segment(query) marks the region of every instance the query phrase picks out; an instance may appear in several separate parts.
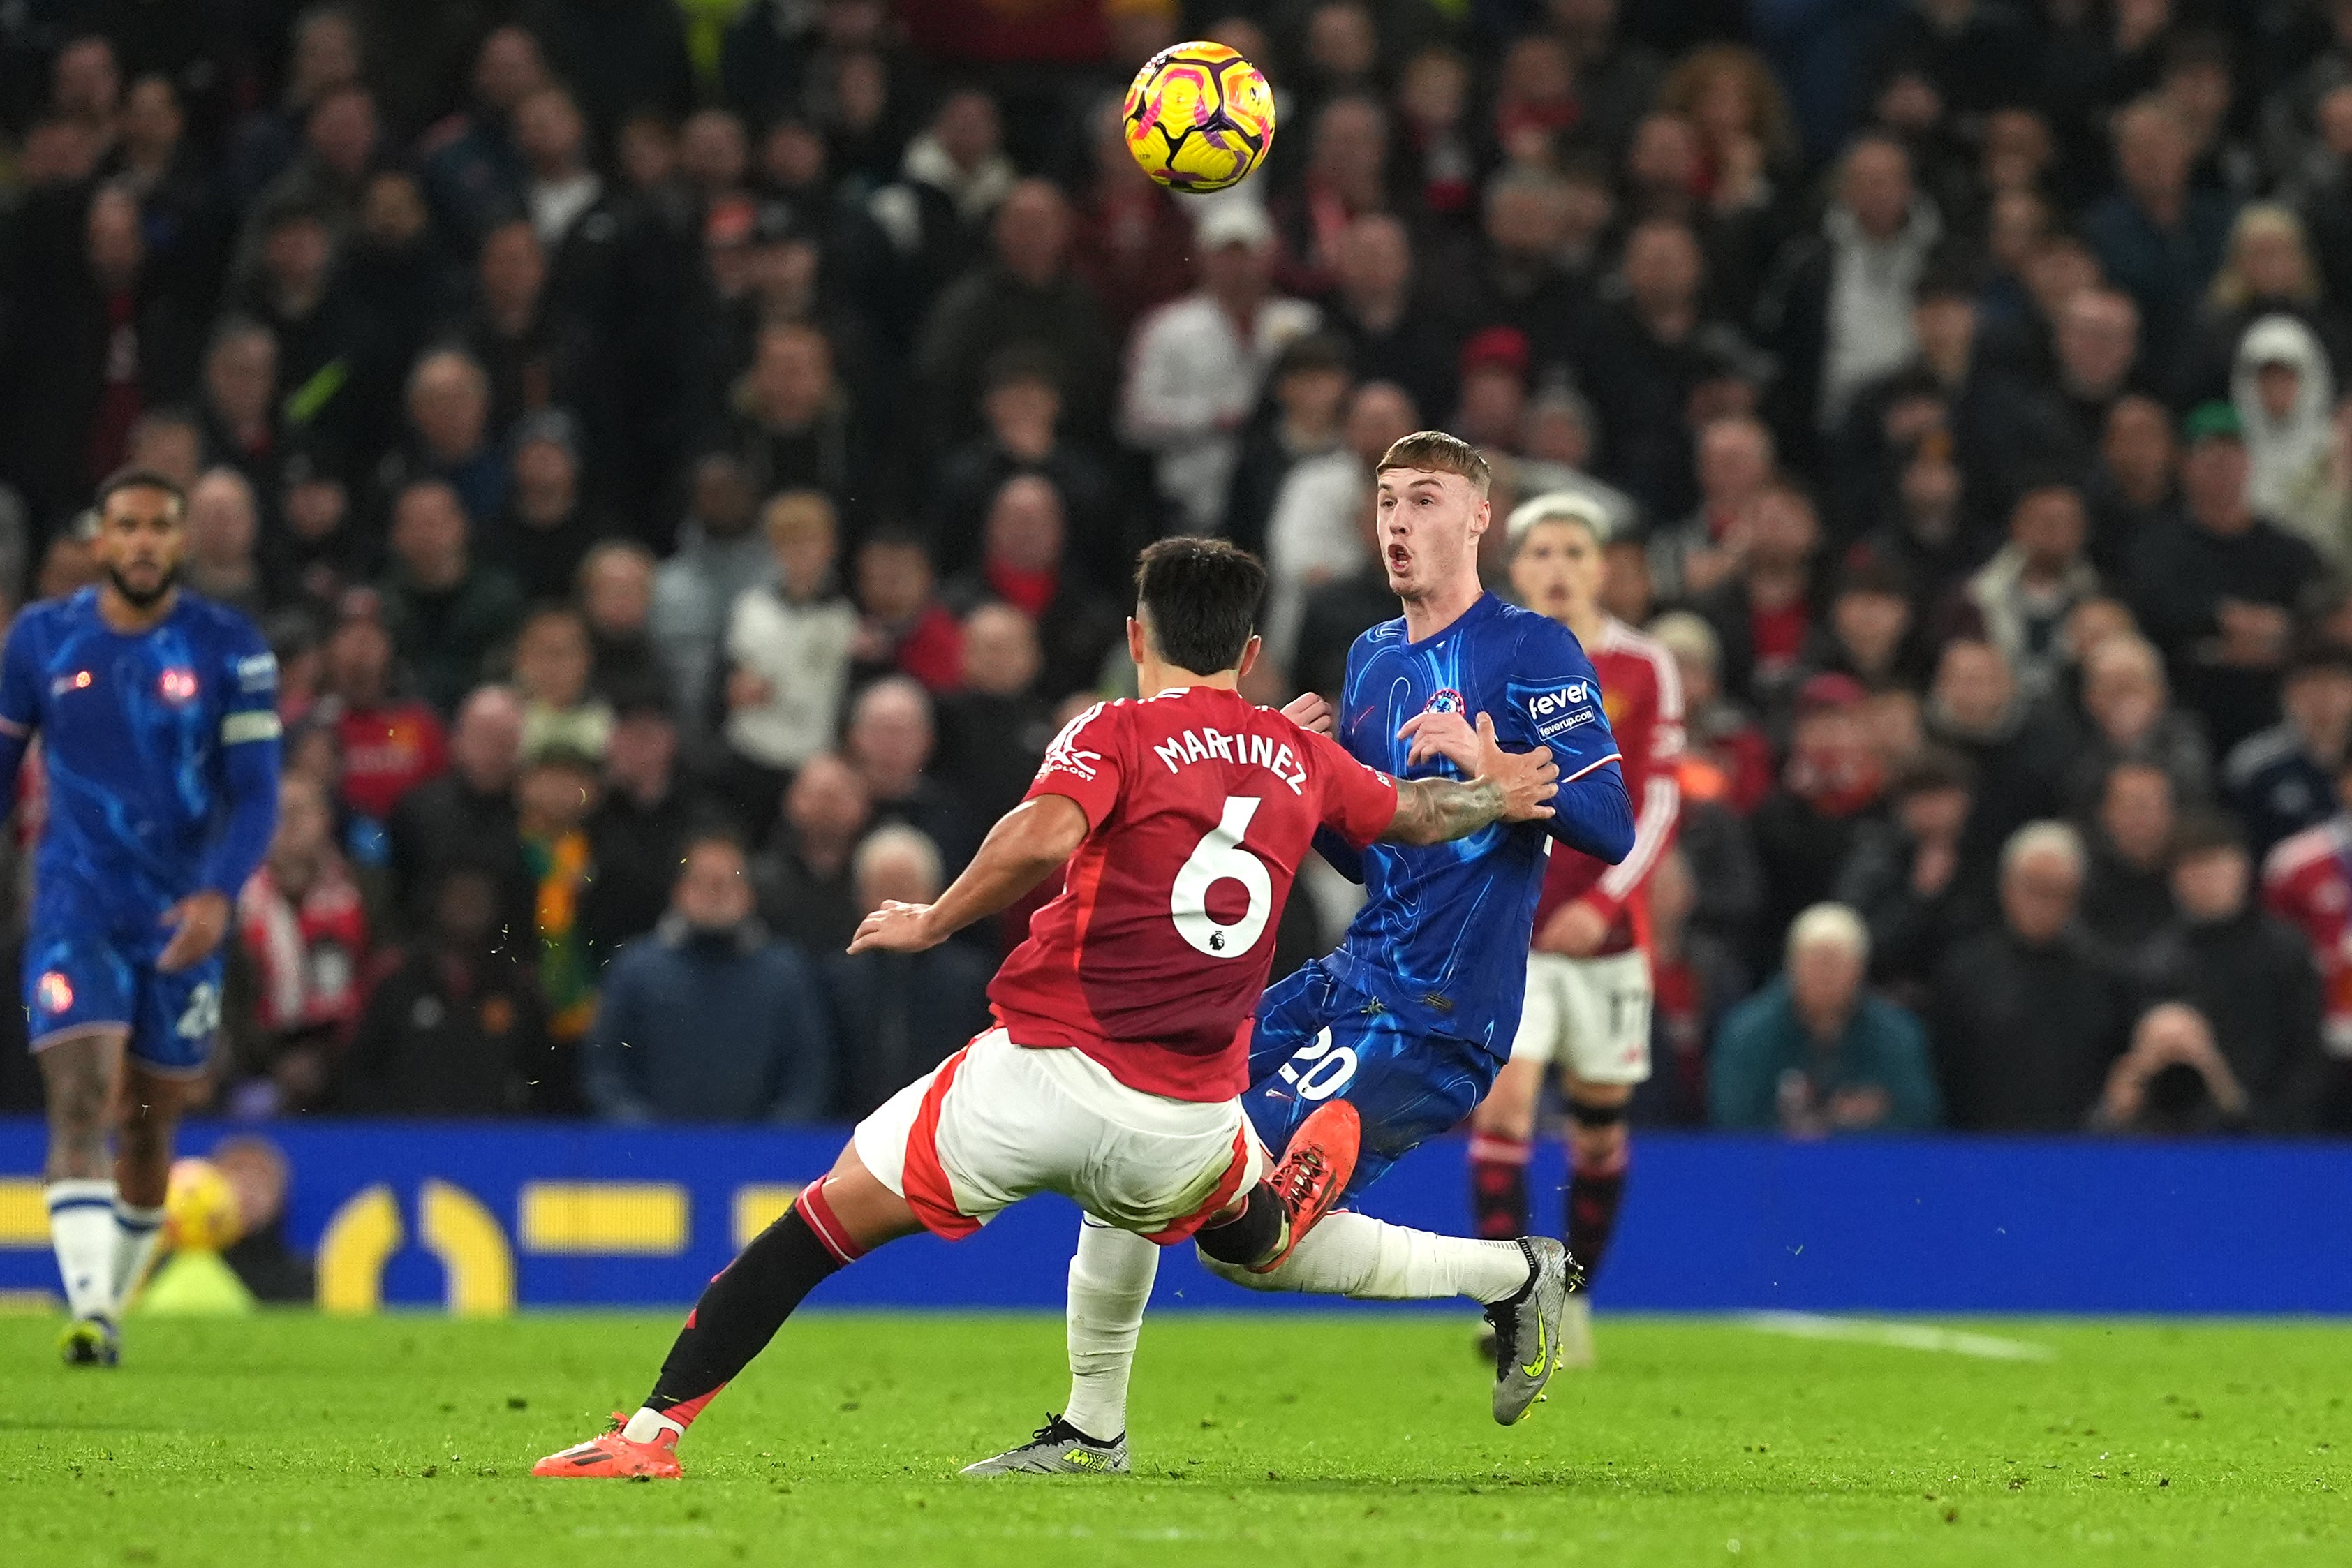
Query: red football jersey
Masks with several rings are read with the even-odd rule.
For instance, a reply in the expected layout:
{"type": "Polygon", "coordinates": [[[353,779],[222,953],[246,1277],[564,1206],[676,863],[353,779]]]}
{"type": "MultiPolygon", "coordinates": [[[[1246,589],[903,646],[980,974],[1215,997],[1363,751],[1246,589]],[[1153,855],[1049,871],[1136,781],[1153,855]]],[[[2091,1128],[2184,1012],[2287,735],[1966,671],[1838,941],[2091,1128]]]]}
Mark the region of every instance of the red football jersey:
{"type": "Polygon", "coordinates": [[[2342,815],[2288,837],[2271,851],[2263,874],[2264,900],[2273,913],[2296,927],[2308,941],[2323,983],[2323,1035],[2331,1056],[2352,1055],[2352,821],[2342,815]]]}
{"type": "Polygon", "coordinates": [[[1557,909],[1583,900],[1610,920],[1612,929],[1600,952],[1615,953],[1646,942],[1646,912],[1639,897],[1673,837],[1682,802],[1677,765],[1684,750],[1684,704],[1678,668],[1665,647],[1612,617],[1596,645],[1586,647],[1601,684],[1603,709],[1617,741],[1625,788],[1636,809],[1635,839],[1624,860],[1614,866],[1553,842],[1533,930],[1539,934],[1557,909]]]}
{"type": "Polygon", "coordinates": [[[1318,827],[1328,825],[1360,848],[1388,828],[1398,805],[1395,781],[1354,761],[1335,742],[1223,689],[1199,687],[1097,705],[1072,721],[1051,746],[1028,795],[1066,795],[1084,810],[1091,831],[1068,865],[1066,889],[1032,919],[1028,938],[1004,962],[989,991],[996,1016],[1021,1046],[1082,1049],[1128,1087],[1176,1100],[1216,1102],[1246,1089],[1249,1026],[1271,964],[1278,914],[1318,827]]]}

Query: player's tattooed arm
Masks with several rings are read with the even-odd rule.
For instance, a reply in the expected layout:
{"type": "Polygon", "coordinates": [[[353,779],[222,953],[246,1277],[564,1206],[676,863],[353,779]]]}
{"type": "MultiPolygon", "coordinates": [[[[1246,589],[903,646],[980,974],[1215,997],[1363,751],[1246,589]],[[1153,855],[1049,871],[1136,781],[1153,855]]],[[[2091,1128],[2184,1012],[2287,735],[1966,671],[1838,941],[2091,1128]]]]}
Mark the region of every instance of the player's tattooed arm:
{"type": "Polygon", "coordinates": [[[1558,765],[1549,749],[1528,753],[1506,753],[1500,749],[1491,719],[1480,713],[1476,722],[1478,775],[1465,782],[1439,779],[1399,780],[1397,814],[1381,837],[1388,842],[1425,845],[1464,837],[1498,821],[1516,822],[1545,819],[1553,814],[1548,803],[1558,791],[1558,765]]]}
{"type": "Polygon", "coordinates": [[[887,900],[863,921],[847,950],[852,953],[872,951],[919,952],[933,947],[969,925],[1009,908],[1065,863],[1085,839],[1088,829],[1086,814],[1076,801],[1060,795],[1041,795],[1024,802],[996,823],[971,862],[935,902],[923,905],[887,900]]]}

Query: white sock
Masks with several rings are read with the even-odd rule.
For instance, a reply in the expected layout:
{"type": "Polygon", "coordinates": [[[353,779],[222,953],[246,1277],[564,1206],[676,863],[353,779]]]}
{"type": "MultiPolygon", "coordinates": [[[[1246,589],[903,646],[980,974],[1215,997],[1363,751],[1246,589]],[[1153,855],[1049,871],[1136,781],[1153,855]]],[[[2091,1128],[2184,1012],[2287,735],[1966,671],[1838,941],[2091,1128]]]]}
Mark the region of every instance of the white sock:
{"type": "Polygon", "coordinates": [[[1066,1327],[1072,1388],[1062,1419],[1089,1436],[1108,1442],[1125,1434],[1129,1384],[1139,1333],[1156,1273],[1160,1247],[1140,1237],[1085,1215],[1068,1273],[1066,1327]]]}
{"type": "Polygon", "coordinates": [[[683,1435],[685,1428],[683,1425],[648,1407],[640,1407],[623,1426],[622,1435],[632,1442],[649,1443],[656,1441],[665,1432],[672,1435],[673,1439],[683,1435]]]}
{"type": "Polygon", "coordinates": [[[116,1231],[111,1277],[113,1299],[117,1313],[128,1301],[146,1274],[161,1243],[165,1210],[163,1206],[145,1207],[126,1204],[118,1197],[112,1209],[116,1231]]]}
{"type": "Polygon", "coordinates": [[[1391,1225],[1349,1210],[1327,1215],[1278,1268],[1263,1275],[1202,1257],[1203,1265],[1226,1279],[1251,1289],[1340,1295],[1364,1300],[1433,1300],[1462,1296],[1485,1304],[1507,1299],[1526,1286],[1529,1274],[1526,1255],[1516,1241],[1454,1237],[1391,1225]]]}
{"type": "Polygon", "coordinates": [[[116,1184],[110,1179],[66,1179],[47,1183],[45,1190],[54,1248],[71,1315],[77,1319],[110,1318],[115,1307],[112,1287],[116,1230],[113,1210],[117,1198],[116,1184]]]}

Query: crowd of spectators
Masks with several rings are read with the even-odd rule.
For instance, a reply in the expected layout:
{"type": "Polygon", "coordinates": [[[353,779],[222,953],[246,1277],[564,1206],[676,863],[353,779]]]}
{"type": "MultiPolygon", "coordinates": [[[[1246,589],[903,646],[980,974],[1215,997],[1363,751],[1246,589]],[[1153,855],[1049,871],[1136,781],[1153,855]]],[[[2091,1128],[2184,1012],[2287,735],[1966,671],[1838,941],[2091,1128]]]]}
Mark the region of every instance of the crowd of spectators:
{"type": "MultiPolygon", "coordinates": [[[[1681,837],[1652,889],[1659,1071],[1637,1115],[1785,1130],[2352,1130],[2352,2],[2325,0],[1874,0],[1832,8],[1721,0],[455,0],[428,5],[61,2],[0,8],[0,587],[16,602],[93,580],[82,509],[99,475],[135,461],[186,486],[192,587],[254,613],[282,659],[289,763],[278,843],[239,902],[223,1110],[799,1121],[856,1114],[940,1058],[985,1016],[984,983],[1028,910],[916,959],[842,952],[863,909],[935,893],[1021,791],[1060,721],[1132,680],[1118,633],[1135,548],[1177,530],[1224,533],[1270,563],[1258,699],[1336,689],[1351,639],[1394,611],[1370,535],[1370,462],[1397,436],[1443,426],[1488,453],[1496,504],[1574,489],[1609,517],[1607,606],[1672,650],[1688,698],[1681,837]],[[1117,100],[1138,63],[1187,36],[1228,42],[1268,70],[1282,125],[1266,168],[1234,194],[1180,199],[1143,178],[1123,149],[1117,100]]],[[[1333,939],[1332,908],[1302,897],[1283,930],[1286,963],[1333,939]]]]}

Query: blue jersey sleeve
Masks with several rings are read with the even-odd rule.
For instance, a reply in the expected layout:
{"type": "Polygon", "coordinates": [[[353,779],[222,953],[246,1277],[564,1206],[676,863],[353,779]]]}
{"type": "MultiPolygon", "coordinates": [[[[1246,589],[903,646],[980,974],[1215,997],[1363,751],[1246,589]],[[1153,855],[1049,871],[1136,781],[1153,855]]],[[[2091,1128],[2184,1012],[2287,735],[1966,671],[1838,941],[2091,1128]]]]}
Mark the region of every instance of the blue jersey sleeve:
{"type": "Polygon", "coordinates": [[[265,858],[277,822],[281,729],[277,709],[278,671],[276,659],[256,628],[239,617],[234,633],[225,639],[222,665],[215,677],[226,694],[220,735],[226,799],[221,822],[206,858],[202,886],[234,900],[265,858]]]}
{"type": "Polygon", "coordinates": [[[1623,860],[1634,842],[1635,821],[1595,669],[1572,634],[1553,621],[1531,617],[1507,680],[1507,714],[1495,715],[1498,734],[1508,749],[1541,744],[1552,751],[1559,769],[1559,787],[1548,831],[1568,847],[1612,864],[1623,860]]]}
{"type": "Polygon", "coordinates": [[[33,615],[20,613],[7,633],[5,648],[0,650],[0,823],[14,812],[23,757],[38,722],[41,694],[40,662],[33,615]]]}

